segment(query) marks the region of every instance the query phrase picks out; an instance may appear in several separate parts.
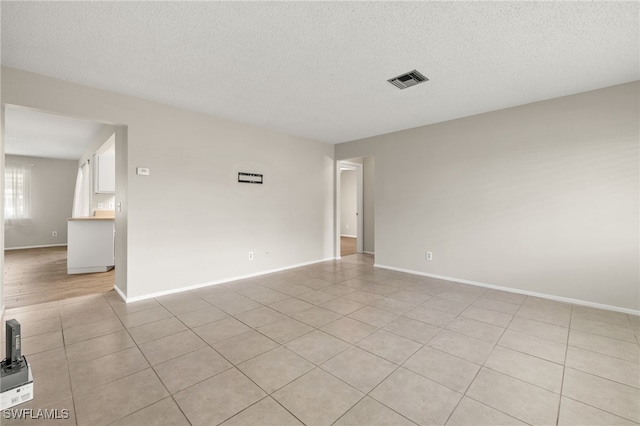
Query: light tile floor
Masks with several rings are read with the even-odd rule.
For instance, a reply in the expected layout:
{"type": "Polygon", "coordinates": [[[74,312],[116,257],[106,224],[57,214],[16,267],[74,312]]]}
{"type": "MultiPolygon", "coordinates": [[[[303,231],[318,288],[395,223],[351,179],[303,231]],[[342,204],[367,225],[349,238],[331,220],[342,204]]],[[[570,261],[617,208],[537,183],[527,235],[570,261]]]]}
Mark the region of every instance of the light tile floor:
{"type": "MultiPolygon", "coordinates": [[[[502,424],[583,425],[639,424],[640,420],[640,321],[638,317],[374,268],[370,256],[355,255],[334,261],[126,305],[114,292],[8,310],[5,319],[16,318],[22,323],[23,347],[35,376],[35,399],[16,408],[69,410],[70,418],[50,423],[89,425],[217,425],[400,425],[423,424],[476,425],[502,424]]],[[[3,420],[3,424],[35,424],[33,420],[3,420]]]]}

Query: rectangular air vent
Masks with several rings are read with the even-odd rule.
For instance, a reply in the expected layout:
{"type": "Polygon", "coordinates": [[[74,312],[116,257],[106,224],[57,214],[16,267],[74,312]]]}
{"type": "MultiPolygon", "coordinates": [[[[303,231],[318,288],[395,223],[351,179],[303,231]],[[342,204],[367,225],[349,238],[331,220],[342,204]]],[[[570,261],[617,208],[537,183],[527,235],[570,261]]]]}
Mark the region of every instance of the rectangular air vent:
{"type": "Polygon", "coordinates": [[[400,89],[404,89],[418,84],[429,80],[426,77],[416,70],[412,71],[388,80],[392,84],[400,89]]]}

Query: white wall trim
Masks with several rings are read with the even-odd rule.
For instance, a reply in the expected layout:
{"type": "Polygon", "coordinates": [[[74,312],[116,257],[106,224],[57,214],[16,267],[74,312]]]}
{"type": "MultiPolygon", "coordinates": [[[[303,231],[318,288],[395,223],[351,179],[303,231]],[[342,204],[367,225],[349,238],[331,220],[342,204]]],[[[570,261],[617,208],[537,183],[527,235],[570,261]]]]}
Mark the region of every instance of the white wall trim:
{"type": "Polygon", "coordinates": [[[0,309],[0,322],[4,323],[5,306],[2,306],[0,309]]]}
{"type": "Polygon", "coordinates": [[[364,254],[375,255],[375,252],[367,251],[363,251],[364,254]]]}
{"type": "Polygon", "coordinates": [[[357,235],[350,235],[344,234],[340,234],[341,237],[353,238],[357,238],[357,235]]]}
{"type": "Polygon", "coordinates": [[[67,246],[67,242],[62,244],[40,245],[34,246],[14,247],[8,248],[3,249],[5,250],[19,250],[24,249],[43,248],[56,247],[67,246]]]}
{"type": "Polygon", "coordinates": [[[374,264],[374,267],[402,272],[445,280],[466,284],[514,293],[537,297],[562,302],[591,307],[629,314],[634,315],[640,315],[640,310],[637,310],[599,303],[582,300],[547,294],[512,288],[495,285],[468,280],[416,271],[402,268],[398,268],[386,265],[374,264]]]}
{"type": "Polygon", "coordinates": [[[190,286],[177,289],[163,291],[130,298],[125,297],[123,293],[118,288],[114,286],[114,288],[119,295],[124,299],[126,303],[130,303],[172,294],[180,293],[205,287],[217,285],[244,279],[251,278],[272,273],[279,272],[304,266],[335,260],[336,258],[331,257],[324,259],[301,263],[265,271],[250,274],[227,278],[219,280],[197,284],[190,286]]]}

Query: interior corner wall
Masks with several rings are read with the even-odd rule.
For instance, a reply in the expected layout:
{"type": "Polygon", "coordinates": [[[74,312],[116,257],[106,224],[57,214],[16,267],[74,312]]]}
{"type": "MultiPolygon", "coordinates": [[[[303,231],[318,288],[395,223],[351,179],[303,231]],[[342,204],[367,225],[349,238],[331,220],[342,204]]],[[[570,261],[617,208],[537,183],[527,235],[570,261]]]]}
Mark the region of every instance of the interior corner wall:
{"type": "Polygon", "coordinates": [[[71,217],[77,170],[77,162],[73,160],[65,160],[22,156],[6,155],[5,164],[14,163],[31,165],[31,220],[27,223],[19,225],[5,225],[5,249],[45,246],[63,245],[67,244],[67,219],[71,217]],[[57,231],[57,236],[52,236],[53,231],[57,231]]]}
{"type": "MultiPolygon", "coordinates": [[[[115,93],[63,81],[10,68],[2,67],[2,102],[80,118],[90,119],[126,126],[127,152],[117,152],[116,166],[125,157],[127,162],[126,182],[116,182],[117,188],[127,188],[120,200],[127,225],[127,269],[126,298],[133,299],[323,260],[334,257],[334,146],[115,93]],[[264,174],[264,185],[237,183],[238,171],[264,174]],[[150,176],[136,176],[136,167],[149,167],[150,176]],[[249,251],[254,252],[254,260],[248,260],[249,251]]],[[[116,212],[116,228],[122,221],[116,212]]]]}
{"type": "Polygon", "coordinates": [[[365,253],[375,253],[375,168],[375,157],[365,157],[363,160],[363,210],[364,208],[363,222],[364,234],[363,249],[365,253]]]}
{"type": "Polygon", "coordinates": [[[341,236],[357,237],[357,171],[346,170],[341,172],[340,181],[341,190],[340,215],[341,236]]]}
{"type": "Polygon", "coordinates": [[[639,81],[606,88],[336,145],[336,160],[360,156],[375,156],[376,264],[423,273],[636,311],[640,309],[639,115],[639,81]],[[433,252],[433,261],[425,261],[426,250],[433,252]]]}

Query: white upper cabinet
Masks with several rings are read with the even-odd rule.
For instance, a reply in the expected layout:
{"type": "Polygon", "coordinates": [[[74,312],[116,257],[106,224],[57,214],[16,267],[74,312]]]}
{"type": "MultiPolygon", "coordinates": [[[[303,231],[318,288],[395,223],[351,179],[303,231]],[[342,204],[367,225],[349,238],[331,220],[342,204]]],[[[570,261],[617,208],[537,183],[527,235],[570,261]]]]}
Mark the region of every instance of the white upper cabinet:
{"type": "Polygon", "coordinates": [[[94,159],[95,171],[95,193],[115,193],[115,155],[106,153],[104,154],[96,154],[94,159]]]}

